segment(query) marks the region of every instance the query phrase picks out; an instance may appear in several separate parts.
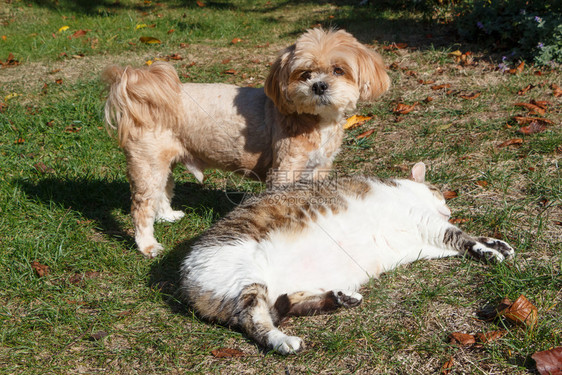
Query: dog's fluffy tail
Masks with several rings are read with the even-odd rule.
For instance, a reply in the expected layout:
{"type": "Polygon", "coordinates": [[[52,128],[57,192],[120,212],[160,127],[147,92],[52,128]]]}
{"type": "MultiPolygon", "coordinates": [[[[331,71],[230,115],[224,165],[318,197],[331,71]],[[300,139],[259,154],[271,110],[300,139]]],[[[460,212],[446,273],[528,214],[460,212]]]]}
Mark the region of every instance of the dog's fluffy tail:
{"type": "Polygon", "coordinates": [[[156,127],[175,128],[183,122],[185,116],[181,100],[181,83],[176,71],[169,63],[157,62],[146,68],[138,68],[109,66],[102,72],[102,79],[109,85],[109,93],[105,108],[105,119],[108,130],[116,129],[120,146],[124,147],[129,139],[145,129],[152,129],[156,127]]]}

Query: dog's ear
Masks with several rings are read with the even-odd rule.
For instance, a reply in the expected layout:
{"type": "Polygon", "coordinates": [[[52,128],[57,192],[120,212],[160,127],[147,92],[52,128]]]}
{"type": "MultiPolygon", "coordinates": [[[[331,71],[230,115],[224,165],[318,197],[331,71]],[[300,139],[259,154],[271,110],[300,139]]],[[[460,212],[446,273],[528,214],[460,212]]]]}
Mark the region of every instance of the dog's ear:
{"type": "Polygon", "coordinates": [[[265,94],[270,98],[281,113],[288,114],[294,112],[294,105],[289,100],[287,96],[287,89],[289,84],[290,72],[289,64],[295,49],[295,45],[292,45],[281,52],[273,64],[267,77],[264,86],[265,94]]]}
{"type": "Polygon", "coordinates": [[[369,101],[381,95],[389,89],[390,85],[390,79],[387,73],[382,57],[376,52],[371,50],[362,44],[357,42],[356,56],[358,69],[358,82],[360,93],[360,98],[365,101],[369,101]]]}
{"type": "Polygon", "coordinates": [[[422,183],[425,182],[426,167],[424,163],[422,162],[417,162],[413,167],[411,171],[410,178],[410,180],[414,180],[413,181],[422,183]]]}

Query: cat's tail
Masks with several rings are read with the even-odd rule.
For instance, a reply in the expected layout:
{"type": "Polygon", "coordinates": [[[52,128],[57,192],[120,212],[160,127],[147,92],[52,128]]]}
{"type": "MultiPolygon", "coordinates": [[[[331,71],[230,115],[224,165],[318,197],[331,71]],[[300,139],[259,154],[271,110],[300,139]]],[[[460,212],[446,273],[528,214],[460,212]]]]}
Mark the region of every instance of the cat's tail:
{"type": "Polygon", "coordinates": [[[175,129],[184,121],[185,113],[182,105],[181,92],[181,83],[177,73],[171,64],[163,62],[156,62],[148,67],[142,68],[121,67],[113,65],[106,67],[102,74],[102,79],[108,84],[109,92],[105,107],[105,120],[108,131],[116,130],[120,146],[124,147],[132,136],[141,131],[161,127],[175,129]]]}

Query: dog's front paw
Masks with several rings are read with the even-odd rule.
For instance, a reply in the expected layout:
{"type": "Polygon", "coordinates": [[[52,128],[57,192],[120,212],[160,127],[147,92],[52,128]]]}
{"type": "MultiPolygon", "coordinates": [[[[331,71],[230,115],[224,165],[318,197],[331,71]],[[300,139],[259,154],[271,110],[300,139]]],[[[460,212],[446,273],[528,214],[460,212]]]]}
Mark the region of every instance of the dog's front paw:
{"type": "Polygon", "coordinates": [[[285,335],[280,331],[276,330],[268,333],[268,346],[277,352],[284,355],[294,354],[300,351],[304,348],[304,344],[302,339],[298,337],[285,335]]]}
{"type": "Polygon", "coordinates": [[[144,245],[138,244],[138,248],[140,252],[148,258],[153,258],[157,256],[163,250],[163,246],[159,243],[155,242],[150,244],[144,245]]]}
{"type": "Polygon", "coordinates": [[[361,294],[351,291],[344,291],[338,290],[333,292],[339,305],[348,308],[355,307],[361,304],[363,298],[361,294]]]}
{"type": "Polygon", "coordinates": [[[169,211],[158,213],[156,217],[156,221],[161,222],[173,222],[177,221],[181,219],[185,216],[185,213],[181,211],[177,210],[169,210],[169,211]]]}
{"type": "Polygon", "coordinates": [[[497,239],[486,237],[480,237],[476,240],[481,243],[485,245],[486,247],[491,248],[499,252],[505,259],[509,259],[515,257],[515,251],[509,244],[504,241],[497,239]]]}

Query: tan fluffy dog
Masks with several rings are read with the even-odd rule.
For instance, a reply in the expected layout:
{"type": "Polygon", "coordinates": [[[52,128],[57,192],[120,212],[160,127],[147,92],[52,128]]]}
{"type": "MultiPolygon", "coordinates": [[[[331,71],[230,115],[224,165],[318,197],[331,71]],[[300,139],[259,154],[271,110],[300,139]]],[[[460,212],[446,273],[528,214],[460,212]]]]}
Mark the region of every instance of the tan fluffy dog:
{"type": "Polygon", "coordinates": [[[390,83],[381,56],[361,44],[350,34],[344,31],[313,29],[303,34],[294,44],[282,51],[272,66],[264,88],[243,88],[232,85],[181,83],[174,68],[166,63],[154,63],[150,67],[137,69],[109,66],[102,75],[111,86],[104,113],[108,126],[117,129],[120,145],[125,151],[132,194],[132,214],[135,230],[135,240],[140,252],[149,257],[156,256],[162,248],[153,235],[153,221],[176,221],[183,217],[183,212],[173,210],[170,205],[174,184],[171,172],[176,163],[181,163],[201,182],[206,167],[246,173],[262,180],[269,174],[272,183],[285,183],[304,178],[318,178],[318,171],[329,170],[342,142],[345,113],[354,109],[358,100],[371,100],[387,90],[390,83]]]}

